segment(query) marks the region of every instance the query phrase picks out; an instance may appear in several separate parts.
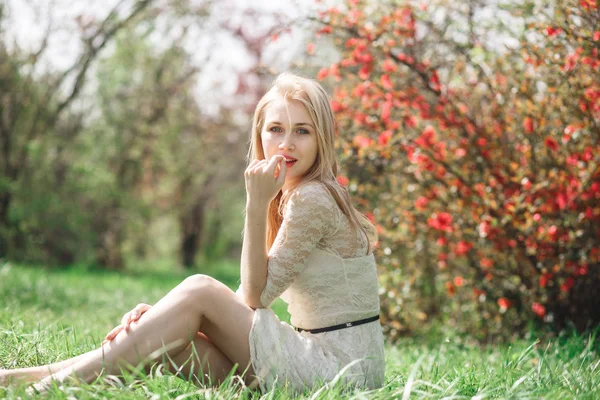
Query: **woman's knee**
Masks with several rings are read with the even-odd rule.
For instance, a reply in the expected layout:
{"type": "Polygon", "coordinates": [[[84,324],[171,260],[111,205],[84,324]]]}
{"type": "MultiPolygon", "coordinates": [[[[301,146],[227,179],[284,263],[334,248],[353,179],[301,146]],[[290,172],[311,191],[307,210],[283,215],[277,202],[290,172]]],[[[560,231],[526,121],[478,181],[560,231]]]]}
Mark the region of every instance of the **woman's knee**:
{"type": "Polygon", "coordinates": [[[207,275],[201,274],[195,274],[185,279],[180,285],[180,290],[184,291],[187,299],[194,304],[203,303],[215,298],[215,296],[222,288],[223,284],[217,280],[207,275]]]}

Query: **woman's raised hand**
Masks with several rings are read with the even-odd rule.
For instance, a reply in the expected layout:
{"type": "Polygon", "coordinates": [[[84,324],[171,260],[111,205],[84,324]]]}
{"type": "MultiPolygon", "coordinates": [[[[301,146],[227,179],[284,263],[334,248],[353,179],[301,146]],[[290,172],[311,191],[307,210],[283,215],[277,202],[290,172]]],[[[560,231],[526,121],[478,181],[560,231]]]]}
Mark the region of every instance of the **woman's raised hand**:
{"type": "Polygon", "coordinates": [[[256,202],[264,204],[268,204],[277,194],[281,189],[285,182],[286,170],[285,157],[281,155],[275,155],[269,159],[257,160],[253,160],[247,168],[245,172],[245,179],[248,201],[256,202]]]}
{"type": "Polygon", "coordinates": [[[152,307],[151,305],[140,303],[135,308],[128,312],[122,317],[120,325],[117,326],[110,331],[106,336],[103,344],[114,339],[122,330],[127,330],[132,322],[139,320],[140,317],[152,307]]]}

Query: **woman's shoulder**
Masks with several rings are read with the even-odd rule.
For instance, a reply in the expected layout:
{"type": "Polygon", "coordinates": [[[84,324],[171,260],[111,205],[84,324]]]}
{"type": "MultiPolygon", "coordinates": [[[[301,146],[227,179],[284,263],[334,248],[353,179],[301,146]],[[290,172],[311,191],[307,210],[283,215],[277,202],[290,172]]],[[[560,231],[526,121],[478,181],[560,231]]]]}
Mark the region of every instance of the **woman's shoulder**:
{"type": "Polygon", "coordinates": [[[310,202],[315,201],[321,204],[325,204],[329,206],[335,204],[335,200],[326,186],[323,182],[316,180],[312,180],[300,184],[292,190],[291,199],[298,201],[297,200],[310,202]]]}
{"type": "Polygon", "coordinates": [[[337,208],[337,204],[334,198],[324,183],[316,180],[304,182],[293,188],[288,201],[288,207],[308,209],[316,209],[322,212],[329,211],[329,213],[335,212],[337,208]]]}

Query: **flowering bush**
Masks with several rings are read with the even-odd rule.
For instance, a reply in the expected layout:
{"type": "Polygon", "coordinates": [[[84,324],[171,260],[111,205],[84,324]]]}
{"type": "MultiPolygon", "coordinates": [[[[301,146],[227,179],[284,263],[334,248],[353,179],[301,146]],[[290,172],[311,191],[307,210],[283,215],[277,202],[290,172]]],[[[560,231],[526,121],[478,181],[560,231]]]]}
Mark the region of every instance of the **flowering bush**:
{"type": "Polygon", "coordinates": [[[594,293],[600,282],[600,126],[599,31],[600,16],[595,0],[557,2],[551,10],[529,2],[507,9],[496,9],[500,19],[483,18],[491,9],[474,5],[456,8],[442,1],[396,7],[377,3],[349,0],[342,6],[321,11],[318,20],[322,26],[317,35],[331,37],[341,56],[339,61],[320,70],[317,78],[335,86],[332,106],[338,117],[339,148],[343,156],[344,175],[337,179],[347,185],[364,211],[376,222],[381,236],[377,252],[382,269],[384,321],[392,337],[407,333],[438,316],[455,328],[487,337],[523,331],[530,319],[560,330],[571,321],[580,330],[600,321],[600,297],[594,293]]]}

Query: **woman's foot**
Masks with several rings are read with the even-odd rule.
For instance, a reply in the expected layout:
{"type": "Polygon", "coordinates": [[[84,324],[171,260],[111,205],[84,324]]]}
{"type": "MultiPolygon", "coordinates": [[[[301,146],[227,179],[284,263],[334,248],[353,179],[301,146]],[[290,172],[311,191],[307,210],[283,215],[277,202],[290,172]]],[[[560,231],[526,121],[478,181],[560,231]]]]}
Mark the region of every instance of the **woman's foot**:
{"type": "Polygon", "coordinates": [[[13,384],[14,380],[9,370],[1,369],[0,370],[0,387],[7,387],[12,384],[13,384]]]}
{"type": "Polygon", "coordinates": [[[17,372],[13,370],[0,369],[0,387],[6,387],[17,384],[22,383],[30,382],[34,382],[38,380],[38,378],[29,375],[21,372],[17,372]]]}

